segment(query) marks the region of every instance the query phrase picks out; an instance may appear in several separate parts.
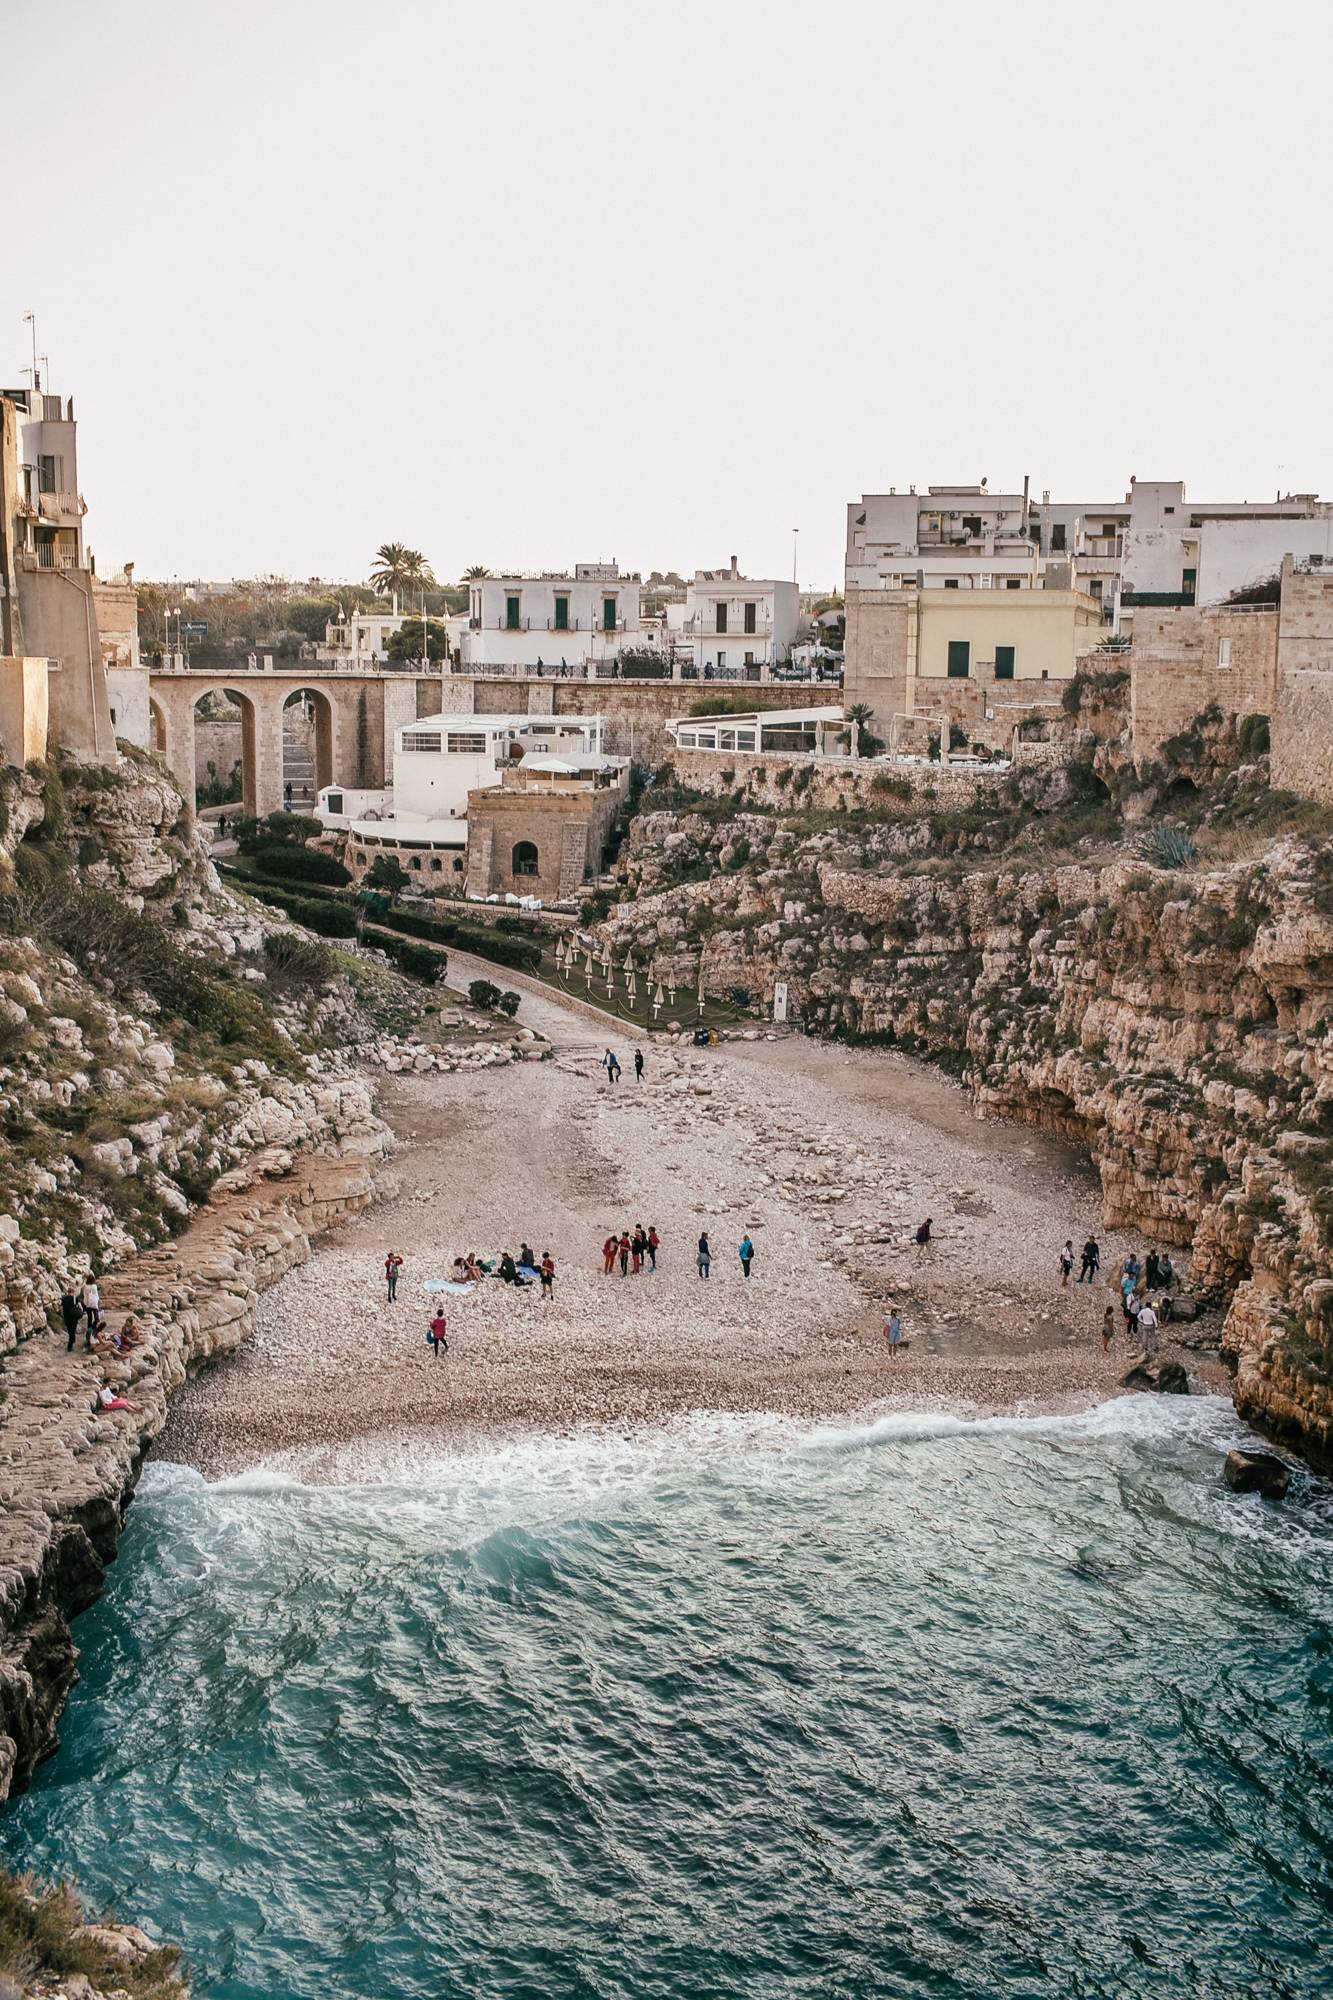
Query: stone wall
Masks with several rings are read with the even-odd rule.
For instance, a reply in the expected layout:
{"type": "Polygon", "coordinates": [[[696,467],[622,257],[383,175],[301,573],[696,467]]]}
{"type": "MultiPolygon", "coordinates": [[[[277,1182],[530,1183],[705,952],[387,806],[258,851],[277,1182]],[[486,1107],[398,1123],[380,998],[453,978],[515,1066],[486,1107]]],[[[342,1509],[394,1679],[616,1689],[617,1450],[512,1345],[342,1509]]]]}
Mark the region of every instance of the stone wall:
{"type": "Polygon", "coordinates": [[[1280,676],[1294,671],[1317,670],[1333,673],[1333,569],[1299,570],[1288,557],[1282,569],[1278,635],[1278,668],[1280,676]]]}
{"type": "Polygon", "coordinates": [[[941,807],[964,806],[982,797],[994,797],[1008,775],[1007,768],[961,767],[933,762],[914,764],[888,763],[865,759],[821,759],[801,753],[742,753],[675,750],[670,761],[678,783],[708,797],[734,797],[740,802],[805,811],[835,811],[909,799],[941,807]]]}
{"type": "Polygon", "coordinates": [[[1284,671],[1279,686],[1271,736],[1271,767],[1273,784],[1333,808],[1333,671],[1284,671]]]}
{"type": "Polygon", "coordinates": [[[1187,729],[1194,719],[1215,704],[1226,716],[1272,715],[1275,701],[1278,614],[1276,607],[1142,607],[1134,611],[1132,648],[1121,658],[1131,671],[1131,721],[1134,759],[1139,765],[1157,758],[1165,741],[1187,729]],[[1224,646],[1229,649],[1228,665],[1220,664],[1224,646]]]}

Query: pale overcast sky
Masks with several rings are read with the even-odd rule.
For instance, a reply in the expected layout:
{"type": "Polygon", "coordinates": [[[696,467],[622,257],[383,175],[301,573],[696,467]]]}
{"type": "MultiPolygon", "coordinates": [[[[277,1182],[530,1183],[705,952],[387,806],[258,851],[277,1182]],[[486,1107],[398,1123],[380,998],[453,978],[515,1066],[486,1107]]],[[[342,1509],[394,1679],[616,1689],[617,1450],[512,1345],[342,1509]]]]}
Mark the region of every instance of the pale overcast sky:
{"type": "Polygon", "coordinates": [[[1287,1],[1159,0],[1097,8],[804,0],[542,5],[330,0],[64,0],[27,40],[0,147],[8,196],[0,245],[0,379],[19,383],[33,307],[53,389],[75,395],[90,541],[104,572],[130,557],[141,574],[361,577],[383,539],[421,546],[444,579],[472,563],[552,568],[586,558],[685,570],[738,558],[750,575],[790,574],[795,526],[804,585],[840,582],[845,502],[862,491],[959,479],[1101,500],[1138,477],[1184,477],[1200,499],[1330,488],[1329,9],[1287,1]]]}

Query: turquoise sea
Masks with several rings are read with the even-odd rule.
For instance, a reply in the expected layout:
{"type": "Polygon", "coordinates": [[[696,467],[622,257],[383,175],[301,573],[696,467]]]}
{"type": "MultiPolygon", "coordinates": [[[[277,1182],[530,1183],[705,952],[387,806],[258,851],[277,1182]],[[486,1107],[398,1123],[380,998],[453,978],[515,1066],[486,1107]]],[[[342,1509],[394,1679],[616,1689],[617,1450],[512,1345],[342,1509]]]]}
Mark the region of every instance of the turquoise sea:
{"type": "Polygon", "coordinates": [[[987,1421],[895,1416],[861,1429],[815,1431],[778,1419],[691,1420],[633,1442],[594,1436],[345,1461],[333,1486],[269,1468],[214,1484],[168,1464],[147,1471],[106,1597],[79,1624],[84,1666],[57,1756],[0,1822],[7,1861],[77,1875],[89,1894],[183,1945],[208,2000],[522,2000],[1033,1996],[1320,1996],[1333,1984],[1333,1504],[1327,1486],[1302,1478],[1281,1507],[1228,1495],[1219,1474],[1236,1421],[1220,1401],[1134,1398],[1080,1417],[987,1421]]]}

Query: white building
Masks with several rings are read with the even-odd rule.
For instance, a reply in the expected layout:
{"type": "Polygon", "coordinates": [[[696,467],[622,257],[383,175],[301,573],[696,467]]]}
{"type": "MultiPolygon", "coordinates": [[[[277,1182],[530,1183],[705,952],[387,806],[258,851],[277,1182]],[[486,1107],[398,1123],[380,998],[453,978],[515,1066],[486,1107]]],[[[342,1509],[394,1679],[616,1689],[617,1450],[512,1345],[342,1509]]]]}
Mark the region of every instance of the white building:
{"type": "Polygon", "coordinates": [[[1333,508],[1309,494],[1279,496],[1271,502],[1191,503],[1183,483],[1132,480],[1127,494],[1115,501],[1056,502],[1047,490],[1034,498],[1026,480],[1021,490],[993,494],[987,485],[948,485],[864,495],[847,507],[846,580],[848,590],[1074,588],[1099,601],[1110,624],[1132,616],[1134,602],[1212,603],[1278,572],[1283,555],[1333,560],[1333,508]]]}
{"type": "Polygon", "coordinates": [[[315,649],[315,662],[327,669],[373,669],[384,664],[387,658],[389,636],[403,626],[405,614],[398,613],[396,598],[393,610],[357,610],[349,619],[344,612],[326,625],[325,638],[315,649]]]}
{"type": "Polygon", "coordinates": [[[666,606],[673,637],[700,674],[706,668],[724,677],[743,677],[749,668],[758,679],[763,668],[787,660],[800,625],[799,594],[796,582],[775,579],[757,580],[741,576],[734,555],[727,570],[697,572],[687,589],[684,607],[666,606]]]}
{"type": "Polygon", "coordinates": [[[511,665],[552,670],[614,661],[622,651],[642,645],[639,576],[621,574],[616,563],[578,563],[571,574],[512,575],[470,580],[467,626],[462,635],[460,654],[464,666],[511,665]]]}
{"type": "Polygon", "coordinates": [[[706,717],[685,716],[668,719],[664,725],[678,750],[703,750],[723,752],[787,752],[817,755],[847,754],[844,738],[847,728],[843,707],[821,707],[761,710],[706,717]]]}
{"type": "Polygon", "coordinates": [[[466,820],[468,793],[500,785],[504,769],[532,757],[535,763],[545,757],[603,757],[605,720],[601,715],[559,718],[525,715],[443,715],[424,717],[395,731],[392,797],[395,823],[466,820]]]}

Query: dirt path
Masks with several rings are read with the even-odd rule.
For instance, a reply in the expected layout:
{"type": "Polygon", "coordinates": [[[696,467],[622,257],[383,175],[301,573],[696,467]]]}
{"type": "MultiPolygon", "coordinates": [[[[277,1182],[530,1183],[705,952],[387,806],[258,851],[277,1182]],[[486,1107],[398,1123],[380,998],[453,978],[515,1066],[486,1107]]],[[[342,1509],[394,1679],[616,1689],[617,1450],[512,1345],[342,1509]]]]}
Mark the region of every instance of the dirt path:
{"type": "MultiPolygon", "coordinates": [[[[553,999],[525,996],[518,1022],[558,1038],[555,1059],[463,1075],[388,1077],[382,1107],[399,1136],[400,1196],[353,1223],[261,1300],[254,1344],[181,1394],[159,1450],[218,1473],[288,1450],[317,1473],[330,1449],[384,1434],[649,1422],[690,1410],[776,1410],[816,1418],[889,1405],[972,1409],[1079,1404],[1111,1391],[1128,1362],[1123,1334],[1106,1361],[1098,1337],[1108,1287],[1059,1289],[1058,1246],[1098,1227],[1095,1177],[1063,1147],[1020,1128],[975,1119],[962,1089],[905,1058],[786,1038],[679,1052],[650,1041],[642,1086],[627,1074],[613,1089],[596,1066],[606,1037],[553,999]],[[448,1277],[456,1254],[518,1252],[521,1241],[557,1259],[555,1301],[492,1281],[447,1300],[451,1351],[437,1361],[426,1346],[427,1279],[448,1277]],[[638,1223],[656,1227],[664,1243],[656,1273],[601,1275],[603,1237],[638,1223]],[[903,1307],[911,1346],[891,1364],[880,1334],[887,1299],[903,1307]],[[397,1303],[387,1305],[380,1269],[390,1246],[406,1257],[397,1303]],[[744,1280],[735,1247],[748,1229],[758,1249],[752,1279],[744,1280]],[[707,1283],[696,1273],[696,1238],[706,1228],[714,1251],[707,1283]],[[934,1219],[935,1245],[919,1252],[911,1236],[924,1215],[934,1219]]],[[[1102,1234],[1108,1269],[1129,1242],[1102,1234]]]]}

